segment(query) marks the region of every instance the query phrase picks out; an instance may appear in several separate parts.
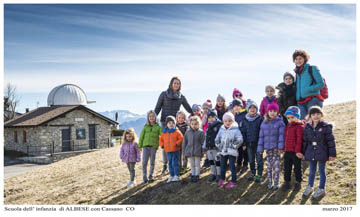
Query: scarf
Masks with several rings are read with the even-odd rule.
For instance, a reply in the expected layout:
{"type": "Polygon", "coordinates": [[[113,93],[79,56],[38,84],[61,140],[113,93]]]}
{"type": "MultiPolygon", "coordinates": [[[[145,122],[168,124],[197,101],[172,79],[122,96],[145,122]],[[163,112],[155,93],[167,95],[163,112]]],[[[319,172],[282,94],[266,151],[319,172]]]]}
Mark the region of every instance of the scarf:
{"type": "Polygon", "coordinates": [[[253,116],[252,117],[249,113],[247,114],[246,114],[245,118],[249,121],[251,122],[257,119],[260,115],[257,113],[253,116]]]}
{"type": "Polygon", "coordinates": [[[171,99],[179,99],[181,98],[181,94],[180,91],[175,92],[175,93],[169,88],[166,92],[167,97],[171,99]]]}
{"type": "Polygon", "coordinates": [[[273,102],[276,98],[275,96],[272,96],[272,98],[269,98],[267,95],[266,98],[269,103],[273,102]]]}
{"type": "Polygon", "coordinates": [[[167,133],[165,132],[168,131],[170,133],[174,132],[176,129],[176,125],[174,128],[170,129],[166,126],[163,130],[163,133],[167,133]]]}
{"type": "Polygon", "coordinates": [[[296,66],[295,73],[299,75],[300,76],[304,68],[304,65],[300,66],[296,66]]]}
{"type": "Polygon", "coordinates": [[[223,107],[219,107],[217,104],[215,108],[216,110],[221,112],[223,109],[223,107]]]}

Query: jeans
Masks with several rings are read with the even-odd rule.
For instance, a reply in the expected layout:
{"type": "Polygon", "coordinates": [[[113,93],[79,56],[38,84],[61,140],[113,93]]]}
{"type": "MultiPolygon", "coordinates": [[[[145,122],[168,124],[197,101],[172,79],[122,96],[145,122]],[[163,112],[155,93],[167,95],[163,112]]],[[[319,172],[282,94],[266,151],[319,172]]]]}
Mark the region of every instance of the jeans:
{"type": "Polygon", "coordinates": [[[301,115],[300,119],[303,120],[304,120],[307,114],[308,114],[309,108],[315,105],[317,105],[321,107],[322,109],[323,103],[319,98],[315,97],[314,97],[309,101],[307,102],[302,104],[298,104],[298,106],[300,110],[300,115],[301,115]]]}
{"type": "Polygon", "coordinates": [[[231,155],[221,155],[220,163],[221,167],[221,179],[224,180],[225,180],[226,169],[227,165],[227,161],[229,160],[229,168],[232,174],[232,178],[231,180],[232,182],[236,182],[236,172],[235,165],[236,157],[235,157],[231,155]]]}
{"type": "Polygon", "coordinates": [[[179,151],[175,151],[177,152],[167,152],[166,154],[168,161],[169,170],[170,176],[179,176],[179,151]]]}
{"type": "Polygon", "coordinates": [[[325,188],[326,180],[326,175],[325,171],[326,161],[310,161],[309,164],[309,173],[308,184],[312,187],[314,186],[314,182],[316,174],[317,165],[318,163],[318,169],[320,177],[320,182],[319,187],[320,189],[324,189],[325,188]]]}
{"type": "Polygon", "coordinates": [[[247,151],[249,159],[250,167],[252,174],[256,175],[255,163],[255,159],[256,159],[258,174],[260,176],[262,176],[264,166],[263,157],[258,151],[257,153],[257,143],[250,143],[248,147],[247,146],[247,151]]]}

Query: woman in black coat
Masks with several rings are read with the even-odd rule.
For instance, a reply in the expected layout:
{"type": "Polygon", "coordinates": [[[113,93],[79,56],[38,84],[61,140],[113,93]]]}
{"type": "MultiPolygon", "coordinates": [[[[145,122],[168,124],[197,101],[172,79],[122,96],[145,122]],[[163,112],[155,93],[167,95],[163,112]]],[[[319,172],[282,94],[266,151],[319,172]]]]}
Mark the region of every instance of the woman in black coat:
{"type": "MultiPolygon", "coordinates": [[[[176,117],[176,113],[180,110],[181,104],[185,108],[187,112],[192,113],[192,110],[184,95],[182,95],[180,91],[181,89],[181,80],[177,77],[173,77],[170,82],[169,85],[168,89],[162,92],[159,97],[156,105],[154,110],[157,115],[162,111],[160,120],[163,128],[165,127],[165,121],[166,117],[170,115],[176,117]]],[[[163,164],[164,164],[162,173],[165,173],[167,169],[167,161],[166,154],[163,149],[163,164]]]]}

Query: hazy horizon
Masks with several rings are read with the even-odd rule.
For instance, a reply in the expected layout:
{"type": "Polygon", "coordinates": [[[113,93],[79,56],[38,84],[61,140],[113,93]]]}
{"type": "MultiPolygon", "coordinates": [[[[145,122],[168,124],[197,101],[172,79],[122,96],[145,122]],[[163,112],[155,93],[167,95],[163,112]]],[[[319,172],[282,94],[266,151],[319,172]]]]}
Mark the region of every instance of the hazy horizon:
{"type": "Polygon", "coordinates": [[[91,109],[100,112],[122,109],[138,114],[144,114],[149,110],[154,108],[161,92],[167,89],[171,77],[178,76],[182,79],[182,91],[190,104],[201,104],[210,98],[214,105],[218,93],[223,94],[229,103],[234,88],[240,89],[246,98],[251,98],[259,104],[265,95],[264,89],[267,84],[276,85],[280,83],[285,72],[293,69],[292,54],[295,49],[305,49],[310,55],[310,64],[318,66],[329,87],[329,99],[325,101],[324,105],[356,100],[356,31],[356,4],[162,4],[115,4],[111,5],[65,4],[4,4],[4,85],[9,82],[16,86],[21,99],[18,111],[23,113],[26,108],[35,109],[38,101],[40,106],[47,106],[47,94],[56,86],[67,83],[72,83],[79,86],[86,92],[88,99],[97,103],[87,105],[91,109]]]}

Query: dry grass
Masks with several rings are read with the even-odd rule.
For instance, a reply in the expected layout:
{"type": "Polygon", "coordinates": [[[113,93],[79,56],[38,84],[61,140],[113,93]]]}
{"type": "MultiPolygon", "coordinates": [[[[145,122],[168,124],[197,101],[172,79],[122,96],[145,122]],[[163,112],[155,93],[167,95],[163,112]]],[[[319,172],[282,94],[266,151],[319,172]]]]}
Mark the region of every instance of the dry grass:
{"type": "MultiPolygon", "coordinates": [[[[247,174],[245,174],[238,179],[238,186],[230,190],[220,189],[214,184],[208,184],[206,181],[210,173],[209,169],[202,170],[199,183],[193,184],[188,182],[189,173],[183,176],[180,183],[166,183],[168,176],[159,175],[162,169],[160,150],[157,154],[157,162],[155,170],[155,183],[144,185],[140,184],[133,188],[129,189],[124,188],[129,179],[129,174],[125,164],[119,161],[119,147],[107,149],[74,157],[60,161],[25,174],[5,179],[4,190],[4,203],[9,205],[22,204],[50,204],[54,205],[67,204],[350,204],[354,205],[356,201],[356,113],[356,105],[353,101],[325,107],[326,120],[337,124],[334,130],[337,144],[337,159],[327,165],[327,195],[320,200],[312,200],[311,197],[304,198],[301,191],[297,193],[290,191],[285,193],[280,190],[270,191],[266,189],[266,178],[262,184],[250,183],[246,180],[247,174]]],[[[141,184],[142,178],[141,163],[136,165],[136,182],[141,184]]],[[[302,185],[302,190],[306,187],[308,172],[307,168],[302,185]]],[[[315,186],[320,181],[317,175],[315,186]]],[[[283,183],[283,173],[279,181],[283,183]]],[[[228,171],[227,177],[231,176],[228,171]]]]}

